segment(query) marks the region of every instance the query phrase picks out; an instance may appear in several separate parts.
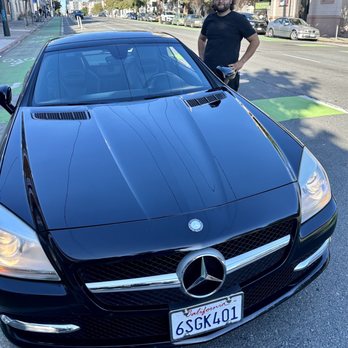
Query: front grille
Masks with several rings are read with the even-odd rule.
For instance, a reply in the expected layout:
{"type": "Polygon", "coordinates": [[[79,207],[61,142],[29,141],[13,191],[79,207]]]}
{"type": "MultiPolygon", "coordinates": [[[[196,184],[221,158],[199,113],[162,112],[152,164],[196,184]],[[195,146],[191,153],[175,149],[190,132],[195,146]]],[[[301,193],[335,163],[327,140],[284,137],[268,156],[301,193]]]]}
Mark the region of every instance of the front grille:
{"type": "MultiPolygon", "coordinates": [[[[187,252],[168,252],[170,253],[147,254],[136,257],[127,257],[105,261],[100,261],[86,264],[82,266],[78,272],[81,279],[84,283],[136,278],[164,274],[175,273],[178,265],[187,252]]],[[[254,249],[288,235],[293,235],[297,221],[294,219],[275,224],[263,229],[256,230],[242,235],[220,244],[211,246],[218,250],[224,255],[225,259],[229,259],[233,257],[254,249]]]]}
{"type": "MultiPolygon", "coordinates": [[[[193,299],[184,294],[179,288],[175,288],[171,289],[136,291],[128,292],[108,293],[92,294],[93,298],[103,306],[116,309],[124,309],[132,307],[137,308],[141,307],[142,309],[161,308],[165,309],[172,304],[185,303],[185,306],[194,305],[201,302],[201,299],[193,299]]],[[[287,251],[286,247],[246,267],[227,276],[224,284],[220,291],[211,297],[206,298],[205,301],[208,301],[215,297],[220,297],[222,293],[228,292],[234,286],[238,286],[250,281],[257,276],[259,277],[278,265],[283,261],[287,251]]]]}

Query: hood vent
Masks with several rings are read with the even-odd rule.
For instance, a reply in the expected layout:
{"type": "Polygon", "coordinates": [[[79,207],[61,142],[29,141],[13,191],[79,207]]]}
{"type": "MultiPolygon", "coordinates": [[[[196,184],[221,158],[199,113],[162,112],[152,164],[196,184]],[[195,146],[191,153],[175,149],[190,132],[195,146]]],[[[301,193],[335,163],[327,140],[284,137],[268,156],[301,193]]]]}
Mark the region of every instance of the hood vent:
{"type": "Polygon", "coordinates": [[[46,120],[86,120],[91,118],[89,112],[87,111],[80,111],[78,112],[56,112],[36,113],[32,113],[32,117],[35,119],[46,120]]]}
{"type": "Polygon", "coordinates": [[[218,93],[216,94],[212,94],[205,97],[191,99],[185,100],[188,106],[193,107],[194,107],[205,104],[209,104],[214,102],[219,101],[227,97],[225,95],[224,93],[218,93]]]}

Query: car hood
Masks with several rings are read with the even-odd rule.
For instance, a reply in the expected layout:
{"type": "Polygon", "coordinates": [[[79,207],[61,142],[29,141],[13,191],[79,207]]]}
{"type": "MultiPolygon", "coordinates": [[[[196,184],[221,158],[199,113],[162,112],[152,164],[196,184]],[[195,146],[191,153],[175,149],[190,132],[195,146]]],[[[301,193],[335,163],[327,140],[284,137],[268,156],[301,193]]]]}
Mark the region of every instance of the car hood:
{"type": "Polygon", "coordinates": [[[22,108],[25,145],[24,151],[29,163],[31,178],[48,229],[58,229],[135,221],[179,215],[218,206],[279,187],[294,181],[288,169],[288,164],[277,145],[248,111],[232,96],[227,94],[216,108],[206,104],[190,108],[181,97],[171,97],[145,101],[81,107],[45,108],[45,112],[66,112],[87,110],[91,118],[86,120],[51,120],[33,119],[33,113],[42,112],[42,108],[22,108]]]}
{"type": "Polygon", "coordinates": [[[317,28],[311,27],[312,26],[300,25],[293,25],[293,27],[301,31],[309,30],[311,31],[315,30],[313,31],[317,31],[317,28]]]}

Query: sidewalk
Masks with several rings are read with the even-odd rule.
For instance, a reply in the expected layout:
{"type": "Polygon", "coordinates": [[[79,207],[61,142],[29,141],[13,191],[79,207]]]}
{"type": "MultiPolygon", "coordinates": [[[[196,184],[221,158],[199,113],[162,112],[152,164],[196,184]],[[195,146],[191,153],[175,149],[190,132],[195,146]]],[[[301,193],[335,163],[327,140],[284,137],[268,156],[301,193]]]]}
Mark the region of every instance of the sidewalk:
{"type": "Polygon", "coordinates": [[[347,44],[348,46],[348,38],[338,37],[337,39],[334,37],[319,37],[318,41],[321,42],[325,42],[339,44],[347,44]]]}
{"type": "Polygon", "coordinates": [[[0,56],[7,51],[12,48],[16,46],[24,39],[39,28],[48,22],[32,22],[30,18],[28,27],[25,24],[25,20],[18,20],[8,21],[11,37],[4,36],[3,31],[2,24],[0,21],[0,56]]]}

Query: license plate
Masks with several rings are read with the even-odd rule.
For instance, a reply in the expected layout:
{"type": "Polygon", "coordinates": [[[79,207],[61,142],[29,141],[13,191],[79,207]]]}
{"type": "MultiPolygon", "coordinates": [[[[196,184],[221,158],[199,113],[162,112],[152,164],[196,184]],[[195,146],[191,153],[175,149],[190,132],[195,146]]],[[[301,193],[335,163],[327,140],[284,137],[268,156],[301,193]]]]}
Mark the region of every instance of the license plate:
{"type": "Polygon", "coordinates": [[[221,328],[227,325],[238,322],[242,319],[243,311],[243,293],[239,293],[234,295],[216,300],[204,303],[197,306],[189,307],[178,310],[170,311],[170,328],[172,341],[184,339],[221,328]]]}

